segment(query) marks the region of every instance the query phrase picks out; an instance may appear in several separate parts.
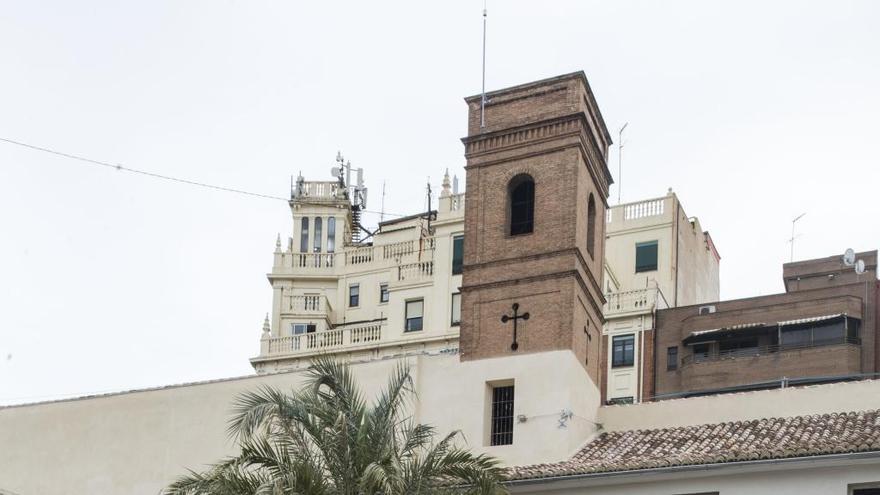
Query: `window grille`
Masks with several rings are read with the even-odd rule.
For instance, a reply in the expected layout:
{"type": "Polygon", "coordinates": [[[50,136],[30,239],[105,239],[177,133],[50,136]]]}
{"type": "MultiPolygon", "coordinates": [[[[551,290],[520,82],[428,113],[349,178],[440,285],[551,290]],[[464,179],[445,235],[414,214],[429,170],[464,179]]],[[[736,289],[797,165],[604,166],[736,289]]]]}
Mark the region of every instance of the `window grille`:
{"type": "Polygon", "coordinates": [[[514,385],[506,386],[493,387],[492,392],[492,407],[490,444],[493,446],[502,445],[509,445],[513,443],[514,407],[514,385]]]}

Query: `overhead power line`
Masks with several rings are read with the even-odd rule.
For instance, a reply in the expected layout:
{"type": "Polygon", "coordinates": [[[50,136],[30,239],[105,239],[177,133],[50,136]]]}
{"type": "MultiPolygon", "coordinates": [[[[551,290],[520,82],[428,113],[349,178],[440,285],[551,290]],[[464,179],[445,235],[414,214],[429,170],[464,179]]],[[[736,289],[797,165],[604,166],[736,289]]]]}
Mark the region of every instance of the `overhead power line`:
{"type": "MultiPolygon", "coordinates": [[[[64,152],[49,148],[30,144],[6,138],[0,137],[0,141],[29,149],[59,156],[89,164],[142,175],[154,178],[215,190],[239,194],[254,197],[277,200],[288,202],[287,198],[240,189],[216,185],[198,181],[176,177],[124,166],[82,156],[64,152]]],[[[394,216],[402,217],[407,215],[386,212],[383,214],[394,216]]],[[[366,210],[361,210],[367,213],[380,215],[381,212],[366,210]]]]}

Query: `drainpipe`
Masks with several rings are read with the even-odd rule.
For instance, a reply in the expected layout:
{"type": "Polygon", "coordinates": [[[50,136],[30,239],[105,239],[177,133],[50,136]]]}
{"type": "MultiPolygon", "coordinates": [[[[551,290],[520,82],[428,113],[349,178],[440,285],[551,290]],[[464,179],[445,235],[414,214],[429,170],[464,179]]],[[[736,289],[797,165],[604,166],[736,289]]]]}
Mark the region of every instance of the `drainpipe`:
{"type": "MultiPolygon", "coordinates": [[[[679,271],[679,230],[680,204],[674,196],[676,205],[675,212],[674,242],[675,252],[675,269],[674,292],[674,306],[678,308],[678,293],[679,271]]],[[[656,355],[656,348],[655,353],[656,355]]]]}

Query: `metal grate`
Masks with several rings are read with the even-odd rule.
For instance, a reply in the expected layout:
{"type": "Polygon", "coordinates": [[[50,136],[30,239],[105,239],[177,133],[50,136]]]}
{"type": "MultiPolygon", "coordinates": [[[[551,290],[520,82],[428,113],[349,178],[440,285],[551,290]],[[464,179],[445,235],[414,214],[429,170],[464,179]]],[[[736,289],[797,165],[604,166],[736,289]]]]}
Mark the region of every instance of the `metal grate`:
{"type": "Polygon", "coordinates": [[[491,434],[490,443],[492,446],[501,445],[509,445],[513,443],[513,430],[514,418],[513,414],[514,404],[514,385],[508,386],[494,387],[492,391],[492,403],[491,434]]]}

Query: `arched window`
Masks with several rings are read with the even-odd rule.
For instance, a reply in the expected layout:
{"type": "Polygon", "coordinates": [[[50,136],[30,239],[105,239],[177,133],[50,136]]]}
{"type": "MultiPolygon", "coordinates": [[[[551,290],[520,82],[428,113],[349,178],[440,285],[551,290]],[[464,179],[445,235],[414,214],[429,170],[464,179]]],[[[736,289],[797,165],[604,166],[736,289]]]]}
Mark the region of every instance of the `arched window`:
{"type": "Polygon", "coordinates": [[[314,252],[321,252],[322,248],[322,217],[315,217],[314,222],[314,237],[313,242],[314,248],[314,252]]]}
{"type": "Polygon", "coordinates": [[[330,216],[327,220],[327,252],[332,254],[335,250],[336,230],[336,221],[335,217],[330,216]]]}
{"type": "Polygon", "coordinates": [[[587,217],[587,250],[591,257],[594,257],[594,253],[596,221],[596,207],[593,194],[591,193],[588,200],[587,217]]]}
{"type": "Polygon", "coordinates": [[[533,232],[534,214],[534,200],[535,186],[533,178],[525,173],[514,177],[510,182],[508,186],[509,208],[510,227],[509,231],[511,236],[516,235],[525,234],[533,232]]]}
{"type": "Polygon", "coordinates": [[[309,252],[309,218],[304,216],[301,220],[301,233],[300,252],[305,253],[309,252]]]}

